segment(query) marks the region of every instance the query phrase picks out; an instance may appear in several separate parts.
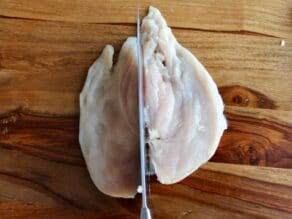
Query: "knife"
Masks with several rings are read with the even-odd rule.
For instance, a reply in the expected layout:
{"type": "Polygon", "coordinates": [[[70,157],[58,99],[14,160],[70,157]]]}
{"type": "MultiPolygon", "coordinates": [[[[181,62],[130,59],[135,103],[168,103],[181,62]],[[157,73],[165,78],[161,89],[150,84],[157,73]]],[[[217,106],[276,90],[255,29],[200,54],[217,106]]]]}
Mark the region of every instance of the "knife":
{"type": "Polygon", "coordinates": [[[140,30],[140,13],[138,8],[137,13],[137,42],[138,64],[138,98],[139,120],[139,132],[140,154],[140,165],[141,169],[140,171],[141,179],[142,197],[142,203],[140,215],[140,219],[152,219],[151,212],[148,206],[148,202],[147,197],[148,199],[147,189],[146,170],[147,165],[146,164],[147,159],[146,154],[145,133],[144,111],[144,105],[143,84],[143,71],[142,54],[140,30]]]}

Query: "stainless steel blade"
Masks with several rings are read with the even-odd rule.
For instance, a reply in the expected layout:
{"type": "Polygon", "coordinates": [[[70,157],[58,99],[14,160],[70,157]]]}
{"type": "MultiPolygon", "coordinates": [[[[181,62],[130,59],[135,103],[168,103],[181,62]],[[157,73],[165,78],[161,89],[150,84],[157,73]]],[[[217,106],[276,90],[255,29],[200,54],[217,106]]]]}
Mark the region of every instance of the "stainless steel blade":
{"type": "Polygon", "coordinates": [[[143,84],[143,70],[141,41],[140,30],[140,12],[138,8],[137,15],[137,42],[138,64],[138,99],[139,119],[139,123],[140,145],[140,156],[141,176],[142,198],[142,204],[141,208],[140,219],[150,219],[152,218],[150,210],[148,206],[148,202],[147,198],[148,194],[147,191],[146,168],[147,167],[146,162],[147,160],[146,155],[145,134],[144,110],[144,105],[143,84]]]}

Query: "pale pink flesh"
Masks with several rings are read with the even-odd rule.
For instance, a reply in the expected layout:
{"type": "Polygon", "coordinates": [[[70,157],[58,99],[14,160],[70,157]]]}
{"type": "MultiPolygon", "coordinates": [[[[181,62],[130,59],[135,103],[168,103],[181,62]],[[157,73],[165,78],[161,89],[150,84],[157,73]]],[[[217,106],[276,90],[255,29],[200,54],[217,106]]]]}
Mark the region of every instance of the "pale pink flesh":
{"type": "Polygon", "coordinates": [[[155,172],[159,181],[166,184],[176,183],[186,177],[204,163],[209,160],[214,153],[219,143],[220,138],[227,125],[223,112],[224,106],[215,84],[207,71],[192,54],[178,43],[158,10],[150,6],[148,15],[143,19],[142,28],[143,59],[144,63],[146,97],[145,102],[146,107],[145,114],[150,135],[150,156],[155,172]]]}

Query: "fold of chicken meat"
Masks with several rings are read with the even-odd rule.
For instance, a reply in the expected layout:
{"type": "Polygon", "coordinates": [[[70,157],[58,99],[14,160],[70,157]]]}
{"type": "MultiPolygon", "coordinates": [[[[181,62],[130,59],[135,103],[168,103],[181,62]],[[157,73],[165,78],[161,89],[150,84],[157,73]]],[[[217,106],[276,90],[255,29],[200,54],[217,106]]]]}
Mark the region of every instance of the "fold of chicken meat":
{"type": "Polygon", "coordinates": [[[223,114],[224,107],[222,99],[214,82],[207,71],[195,57],[195,56],[177,42],[166,22],[159,12],[156,8],[150,7],[148,15],[143,20],[141,28],[142,32],[142,40],[146,95],[145,100],[145,117],[149,133],[150,159],[158,179],[161,183],[168,184],[178,182],[186,177],[211,158],[215,151],[222,135],[227,126],[226,120],[223,114]]]}
{"type": "Polygon", "coordinates": [[[111,196],[128,198],[134,197],[140,181],[139,172],[140,168],[138,138],[138,116],[137,87],[137,67],[136,38],[130,37],[123,45],[118,58],[117,64],[113,67],[113,58],[114,50],[112,46],[107,45],[100,56],[89,69],[86,81],[80,96],[80,123],[79,140],[81,147],[91,178],[100,191],[111,196]]]}

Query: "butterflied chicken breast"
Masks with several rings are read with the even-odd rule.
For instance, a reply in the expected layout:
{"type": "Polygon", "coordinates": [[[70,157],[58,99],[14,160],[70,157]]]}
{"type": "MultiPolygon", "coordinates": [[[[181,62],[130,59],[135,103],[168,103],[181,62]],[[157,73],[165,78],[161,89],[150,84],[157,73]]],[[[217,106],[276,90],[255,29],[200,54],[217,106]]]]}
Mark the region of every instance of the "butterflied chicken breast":
{"type": "Polygon", "coordinates": [[[196,58],[190,52],[177,42],[166,22],[156,8],[150,7],[148,15],[143,19],[142,26],[142,35],[143,55],[145,79],[145,113],[146,121],[149,133],[150,159],[158,179],[161,183],[168,184],[175,183],[183,179],[193,172],[201,165],[210,159],[215,152],[223,132],[227,128],[226,120],[223,114],[224,105],[214,82],[208,72],[196,58]]]}
{"type": "Polygon", "coordinates": [[[117,63],[113,69],[113,57],[114,51],[111,45],[106,46],[100,56],[89,69],[86,81],[80,96],[80,123],[79,140],[81,147],[91,178],[100,191],[111,196],[129,198],[135,196],[137,188],[139,184],[139,158],[138,135],[137,71],[136,38],[132,37],[125,42],[120,52],[117,63]]]}
{"type": "MultiPolygon", "coordinates": [[[[142,35],[145,105],[144,113],[146,125],[149,134],[150,160],[159,181],[165,184],[176,183],[186,177],[211,158],[217,148],[223,132],[227,125],[223,112],[224,106],[215,84],[208,72],[196,58],[186,49],[178,43],[158,10],[150,6],[149,13],[143,20],[141,28],[142,35]]],[[[137,67],[136,38],[130,37],[124,44],[119,55],[117,63],[113,69],[113,50],[111,46],[106,46],[99,58],[91,66],[83,89],[80,95],[80,128],[79,139],[82,151],[91,177],[97,187],[104,193],[116,197],[122,197],[126,198],[133,197],[140,182],[140,172],[138,134],[137,67]]]]}

